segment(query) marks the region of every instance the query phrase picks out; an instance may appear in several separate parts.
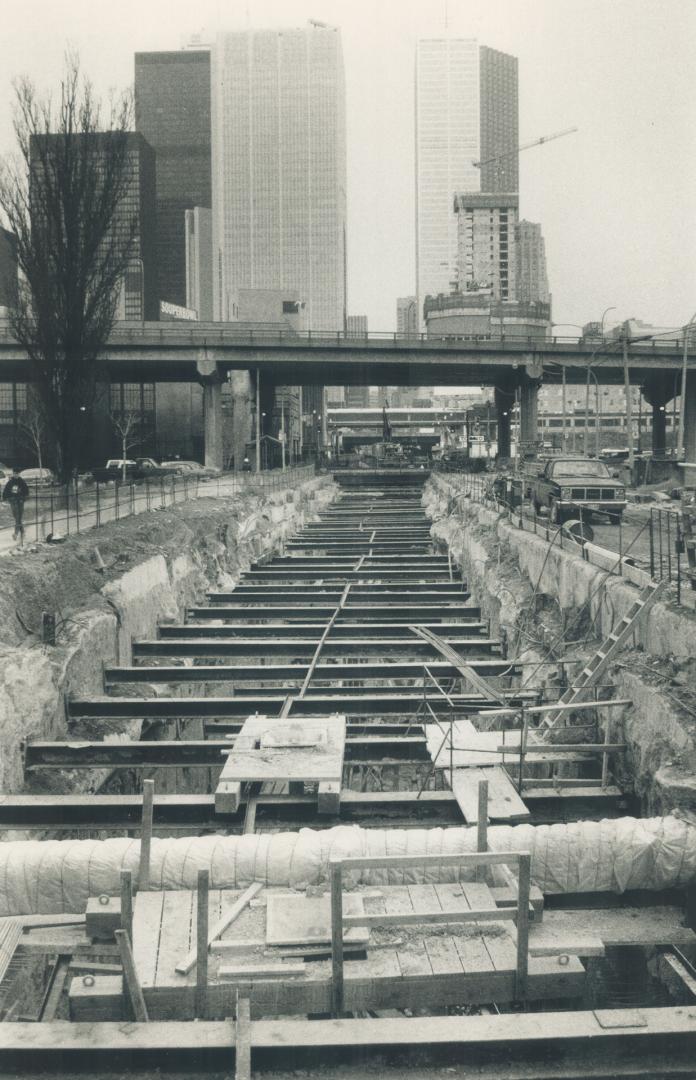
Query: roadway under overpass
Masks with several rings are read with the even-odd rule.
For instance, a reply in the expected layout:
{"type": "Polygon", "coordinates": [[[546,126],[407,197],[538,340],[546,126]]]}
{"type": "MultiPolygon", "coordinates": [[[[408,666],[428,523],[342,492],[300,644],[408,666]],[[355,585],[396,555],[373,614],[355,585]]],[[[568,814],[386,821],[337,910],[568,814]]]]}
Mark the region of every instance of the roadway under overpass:
{"type": "MultiPolygon", "coordinates": [[[[429,338],[423,335],[370,334],[363,337],[338,333],[245,329],[238,324],[201,323],[118,324],[102,357],[106,375],[111,381],[198,382],[204,386],[206,461],[220,465],[222,458],[222,384],[231,372],[241,373],[234,381],[247,408],[254,393],[268,405],[276,386],[367,385],[415,385],[490,386],[494,388],[499,451],[502,457],[509,454],[512,405],[519,391],[521,443],[534,443],[537,437],[537,395],[541,383],[586,383],[588,366],[599,384],[623,384],[627,366],[630,384],[640,386],[653,411],[654,450],[664,448],[664,406],[679,393],[685,341],[675,338],[628,342],[625,366],[621,340],[611,340],[598,345],[573,338],[429,338]]],[[[6,329],[0,329],[0,381],[27,381],[27,356],[6,329]]],[[[696,460],[696,345],[692,338],[688,355],[685,432],[686,460],[696,460]]]]}

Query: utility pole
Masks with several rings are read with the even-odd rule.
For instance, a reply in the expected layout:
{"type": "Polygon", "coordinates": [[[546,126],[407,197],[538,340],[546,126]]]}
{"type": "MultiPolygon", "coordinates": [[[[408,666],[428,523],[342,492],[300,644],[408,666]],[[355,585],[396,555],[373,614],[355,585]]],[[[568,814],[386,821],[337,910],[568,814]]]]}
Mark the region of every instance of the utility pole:
{"type": "Polygon", "coordinates": [[[632,422],[632,407],[628,350],[629,335],[630,329],[628,321],[625,321],[622,330],[622,343],[625,399],[626,425],[628,444],[628,464],[632,474],[634,463],[634,456],[632,422]]]}
{"type": "Polygon", "coordinates": [[[696,319],[696,312],[684,327],[683,358],[681,378],[679,433],[677,448],[677,460],[685,460],[685,421],[688,363],[688,346],[689,330],[696,319]]]}
{"type": "Polygon", "coordinates": [[[260,455],[261,439],[261,388],[260,383],[261,379],[260,370],[257,366],[256,373],[256,424],[255,437],[256,465],[255,473],[260,473],[261,469],[261,459],[260,455]]]}
{"type": "Polygon", "coordinates": [[[566,447],[566,370],[565,365],[562,365],[562,399],[561,403],[562,409],[562,449],[565,453],[566,447]]]}

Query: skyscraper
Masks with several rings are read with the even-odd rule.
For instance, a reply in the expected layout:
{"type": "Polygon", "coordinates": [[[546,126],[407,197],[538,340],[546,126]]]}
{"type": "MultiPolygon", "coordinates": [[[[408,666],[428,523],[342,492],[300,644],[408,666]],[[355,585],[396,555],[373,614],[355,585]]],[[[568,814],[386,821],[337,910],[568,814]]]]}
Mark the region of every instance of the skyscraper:
{"type": "Polygon", "coordinates": [[[15,235],[0,226],[0,308],[9,306],[14,302],[18,283],[18,270],[15,235]]]}
{"type": "Polygon", "coordinates": [[[457,242],[457,221],[453,211],[454,192],[517,192],[518,103],[516,58],[478,45],[475,40],[446,38],[419,40],[416,55],[416,248],[418,316],[420,321],[425,296],[448,292],[456,264],[457,242]]]}
{"type": "Polygon", "coordinates": [[[517,271],[517,298],[522,301],[551,303],[547,273],[545,247],[540,224],[522,220],[515,228],[517,271]]]}
{"type": "Polygon", "coordinates": [[[516,278],[517,266],[515,242],[519,200],[517,194],[483,194],[466,192],[454,196],[454,209],[457,219],[458,242],[457,261],[457,279],[460,290],[490,289],[493,300],[517,299],[516,278]]]}
{"type": "Polygon", "coordinates": [[[397,297],[397,334],[403,335],[418,334],[419,322],[419,316],[416,296],[397,297]]]}
{"type": "Polygon", "coordinates": [[[135,54],[135,106],[136,130],[142,133],[156,152],[157,287],[160,301],[186,306],[186,264],[185,211],[194,207],[211,208],[210,65],[210,54],[207,49],[135,54]]]}
{"type": "Polygon", "coordinates": [[[239,288],[296,289],[306,302],[309,329],[342,330],[345,324],[345,227],[346,205],[345,92],[341,39],[338,29],[317,24],[302,29],[236,32],[219,35],[213,50],[212,71],[213,246],[216,318],[228,319],[231,299],[239,288]]]}

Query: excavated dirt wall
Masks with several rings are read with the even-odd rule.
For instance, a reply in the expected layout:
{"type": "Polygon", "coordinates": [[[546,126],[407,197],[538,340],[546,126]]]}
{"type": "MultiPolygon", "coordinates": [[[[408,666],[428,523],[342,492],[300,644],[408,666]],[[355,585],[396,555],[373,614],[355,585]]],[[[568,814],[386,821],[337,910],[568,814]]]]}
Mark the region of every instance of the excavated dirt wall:
{"type": "MultiPolygon", "coordinates": [[[[337,488],[329,478],[317,477],[295,488],[276,492],[250,491],[232,498],[201,498],[168,509],[137,515],[69,539],[65,543],[3,560],[0,578],[0,792],[15,793],[24,790],[22,747],[24,739],[63,739],[67,734],[64,706],[66,695],[103,695],[103,665],[128,663],[131,639],[154,636],[158,622],[181,618],[184,608],[202,596],[207,588],[230,587],[253,561],[280,548],[284,538],[315,517],[335,496],[337,488]],[[43,611],[57,613],[57,644],[53,647],[41,644],[41,624],[43,611]]],[[[55,790],[92,790],[104,777],[91,769],[88,773],[43,774],[40,783],[55,790]]],[[[118,725],[111,738],[138,737],[139,722],[118,725]]]]}
{"type": "MultiPolygon", "coordinates": [[[[511,655],[523,660],[523,680],[531,674],[539,660],[548,657],[549,646],[559,643],[555,655],[590,656],[626,613],[638,595],[636,587],[593,566],[568,547],[549,546],[544,537],[520,530],[502,512],[461,497],[461,485],[435,475],[425,488],[424,505],[433,522],[432,534],[448,547],[454,561],[461,567],[473,596],[491,622],[491,634],[507,636],[511,655]]],[[[696,694],[693,690],[696,671],[696,617],[663,594],[637,628],[632,646],[624,650],[609,674],[618,697],[630,699],[633,706],[613,713],[612,740],[625,740],[629,749],[612,763],[615,773],[629,792],[632,788],[647,813],[665,813],[676,807],[696,812],[696,694]]],[[[547,664],[534,671],[533,686],[553,681],[558,670],[547,664]]]]}

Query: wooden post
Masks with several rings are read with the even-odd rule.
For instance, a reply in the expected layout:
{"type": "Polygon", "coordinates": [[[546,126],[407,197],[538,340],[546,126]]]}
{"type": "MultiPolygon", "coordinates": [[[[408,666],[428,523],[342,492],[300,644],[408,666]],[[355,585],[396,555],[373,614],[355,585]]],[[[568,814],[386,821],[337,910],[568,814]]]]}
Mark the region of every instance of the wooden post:
{"type": "MultiPolygon", "coordinates": [[[[609,754],[605,751],[602,756],[602,765],[601,784],[602,788],[606,788],[608,784],[609,772],[609,754]]],[[[607,745],[611,742],[611,719],[609,715],[607,715],[606,722],[604,744],[607,745]]]]}
{"type": "Polygon", "coordinates": [[[332,1011],[334,1018],[339,1018],[343,1010],[343,915],[342,892],[342,865],[340,861],[331,859],[330,864],[331,904],[331,939],[332,961],[332,1011]]]}
{"type": "Polygon", "coordinates": [[[196,924],[197,928],[196,945],[197,949],[196,964],[196,981],[195,1010],[197,1018],[205,1018],[207,1013],[208,964],[209,894],[209,869],[199,869],[197,881],[197,905],[196,924]]]}
{"type": "Polygon", "coordinates": [[[120,897],[121,929],[127,933],[130,942],[132,943],[133,937],[132,925],[133,921],[132,871],[128,870],[122,870],[120,877],[121,892],[120,897]]]}
{"type": "Polygon", "coordinates": [[[528,721],[527,710],[522,705],[521,714],[520,755],[519,762],[518,787],[518,794],[522,797],[523,783],[523,770],[527,747],[528,731],[528,721]]]}
{"type": "Polygon", "coordinates": [[[251,1035],[250,1002],[249,998],[241,995],[238,990],[236,1006],[235,1062],[235,1080],[250,1080],[251,1074],[251,1035]]]}
{"type": "MultiPolygon", "coordinates": [[[[477,830],[477,852],[485,852],[488,850],[487,836],[488,820],[488,781],[483,780],[478,783],[478,807],[477,830]]],[[[477,881],[485,881],[486,877],[486,866],[481,866],[476,868],[476,877],[477,881]]]]}
{"type": "Polygon", "coordinates": [[[531,857],[529,853],[519,855],[519,873],[517,915],[517,963],[515,987],[515,999],[520,1002],[526,997],[528,977],[529,912],[529,903],[531,872],[531,857]]]}
{"type": "Polygon", "coordinates": [[[150,861],[153,818],[154,780],[144,780],[143,785],[143,795],[142,812],[140,858],[138,878],[138,889],[146,892],[150,885],[150,861]]]}
{"type": "Polygon", "coordinates": [[[119,948],[124,976],[124,988],[127,992],[136,1022],[149,1022],[149,1017],[142,991],[137,975],[130,940],[124,930],[115,930],[115,937],[119,948]]]}

